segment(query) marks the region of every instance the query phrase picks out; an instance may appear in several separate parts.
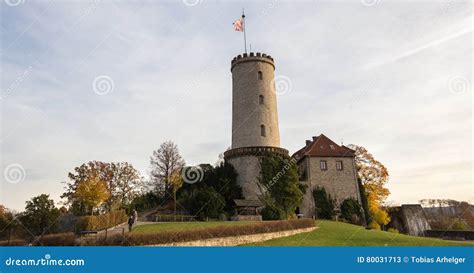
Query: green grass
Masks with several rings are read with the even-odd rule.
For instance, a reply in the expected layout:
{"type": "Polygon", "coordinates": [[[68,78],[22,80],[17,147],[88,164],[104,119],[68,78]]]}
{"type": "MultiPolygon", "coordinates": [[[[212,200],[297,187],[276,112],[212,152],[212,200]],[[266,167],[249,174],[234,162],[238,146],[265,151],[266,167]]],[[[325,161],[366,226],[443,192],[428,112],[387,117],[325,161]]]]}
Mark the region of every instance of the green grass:
{"type": "Polygon", "coordinates": [[[215,227],[235,225],[240,225],[252,223],[256,223],[249,221],[211,221],[207,222],[166,222],[154,224],[150,224],[137,226],[133,228],[132,233],[150,233],[168,231],[177,231],[199,229],[203,229],[215,227]]]}
{"type": "Polygon", "coordinates": [[[317,229],[311,232],[299,234],[292,236],[275,239],[248,245],[255,246],[474,246],[473,242],[450,241],[432,238],[411,236],[374,230],[367,230],[363,227],[340,222],[328,221],[317,221],[317,229]]]}

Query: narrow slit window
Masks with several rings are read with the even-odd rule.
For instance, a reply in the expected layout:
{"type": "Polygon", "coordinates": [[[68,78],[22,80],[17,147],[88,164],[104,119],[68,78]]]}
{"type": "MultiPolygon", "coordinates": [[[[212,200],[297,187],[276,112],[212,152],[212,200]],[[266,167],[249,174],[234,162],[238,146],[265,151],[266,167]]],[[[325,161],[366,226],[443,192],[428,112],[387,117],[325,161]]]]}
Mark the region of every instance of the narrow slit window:
{"type": "Polygon", "coordinates": [[[263,95],[259,95],[259,104],[262,105],[264,104],[264,96],[263,95]]]}
{"type": "Polygon", "coordinates": [[[265,125],[261,125],[260,128],[261,132],[261,136],[264,137],[266,136],[265,125]]]}
{"type": "Polygon", "coordinates": [[[263,76],[261,71],[258,71],[258,79],[261,80],[263,79],[263,76]]]}

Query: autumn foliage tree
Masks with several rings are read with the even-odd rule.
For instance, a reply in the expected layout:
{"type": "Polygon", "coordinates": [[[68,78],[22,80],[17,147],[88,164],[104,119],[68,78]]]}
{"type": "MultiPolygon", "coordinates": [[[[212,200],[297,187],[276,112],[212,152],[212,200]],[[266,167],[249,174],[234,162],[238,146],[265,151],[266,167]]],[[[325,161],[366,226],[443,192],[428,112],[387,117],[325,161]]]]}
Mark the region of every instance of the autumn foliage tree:
{"type": "Polygon", "coordinates": [[[367,195],[369,213],[371,218],[367,221],[372,228],[379,229],[381,225],[385,225],[389,223],[390,219],[387,211],[384,207],[384,203],[390,192],[385,186],[389,178],[389,174],[387,168],[380,162],[375,159],[372,154],[367,151],[367,149],[361,146],[353,145],[348,146],[355,151],[355,159],[358,176],[362,183],[367,195]]]}
{"type": "Polygon", "coordinates": [[[102,204],[106,202],[110,196],[110,193],[108,189],[105,181],[100,179],[100,177],[96,176],[92,176],[83,181],[78,185],[75,193],[74,194],[76,200],[85,206],[87,212],[93,214],[95,208],[102,204]]]}
{"type": "Polygon", "coordinates": [[[126,208],[143,188],[143,179],[135,168],[130,163],[124,162],[117,162],[109,163],[97,161],[91,161],[81,165],[68,174],[70,181],[65,183],[65,191],[60,197],[65,199],[65,204],[70,206],[73,213],[77,215],[91,214],[93,208],[97,209],[100,205],[107,211],[122,208],[126,208]]]}

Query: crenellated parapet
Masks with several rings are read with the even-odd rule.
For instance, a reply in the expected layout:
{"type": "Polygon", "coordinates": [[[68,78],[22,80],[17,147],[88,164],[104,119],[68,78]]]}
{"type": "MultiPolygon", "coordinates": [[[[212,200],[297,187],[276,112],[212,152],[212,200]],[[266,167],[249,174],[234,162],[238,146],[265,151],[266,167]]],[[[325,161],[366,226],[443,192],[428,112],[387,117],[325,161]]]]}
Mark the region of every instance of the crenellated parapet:
{"type": "Polygon", "coordinates": [[[264,53],[256,52],[257,53],[251,52],[249,53],[245,53],[241,55],[240,54],[232,59],[231,64],[231,71],[237,64],[245,62],[253,62],[258,61],[267,63],[271,65],[272,65],[273,69],[275,69],[274,59],[271,56],[264,53]]]}

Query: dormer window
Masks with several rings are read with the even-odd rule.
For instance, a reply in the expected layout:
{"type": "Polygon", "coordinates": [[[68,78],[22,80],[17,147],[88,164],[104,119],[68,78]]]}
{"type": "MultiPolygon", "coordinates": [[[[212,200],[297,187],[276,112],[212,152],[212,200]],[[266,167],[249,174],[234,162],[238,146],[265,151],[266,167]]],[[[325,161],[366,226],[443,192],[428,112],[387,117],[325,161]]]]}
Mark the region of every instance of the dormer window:
{"type": "Polygon", "coordinates": [[[264,137],[266,136],[265,125],[261,125],[260,128],[261,132],[261,136],[264,137]]]}
{"type": "Polygon", "coordinates": [[[262,80],[263,78],[262,72],[260,71],[258,71],[258,80],[262,80]]]}
{"type": "Polygon", "coordinates": [[[259,104],[262,105],[264,104],[264,96],[263,95],[259,95],[259,104]]]}

